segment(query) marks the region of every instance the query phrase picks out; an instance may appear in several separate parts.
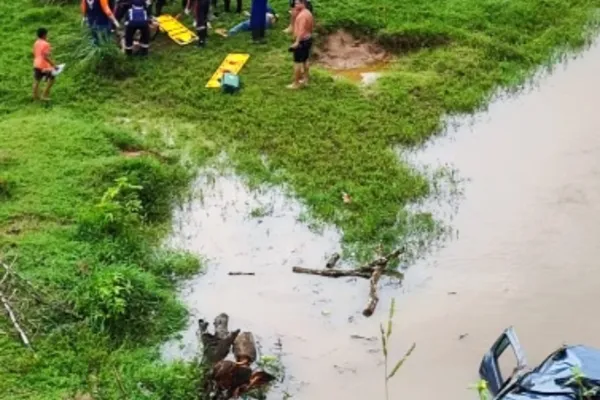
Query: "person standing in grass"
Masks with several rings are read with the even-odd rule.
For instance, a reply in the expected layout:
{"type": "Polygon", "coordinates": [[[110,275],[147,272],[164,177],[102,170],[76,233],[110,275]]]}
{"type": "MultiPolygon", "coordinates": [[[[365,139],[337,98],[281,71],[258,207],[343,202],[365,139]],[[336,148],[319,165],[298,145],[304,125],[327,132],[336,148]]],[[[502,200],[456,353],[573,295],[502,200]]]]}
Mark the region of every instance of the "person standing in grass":
{"type": "Polygon", "coordinates": [[[33,46],[33,52],[34,60],[33,64],[34,70],[33,97],[34,100],[39,99],[39,89],[40,83],[43,79],[47,81],[46,86],[42,96],[42,100],[49,100],[50,91],[54,81],[55,77],[53,73],[56,69],[56,65],[50,57],[51,51],[51,47],[47,39],[48,31],[44,28],[39,28],[37,31],[37,39],[33,46]]]}
{"type": "Polygon", "coordinates": [[[208,23],[210,8],[210,0],[189,0],[188,7],[190,7],[190,3],[194,2],[193,3],[194,20],[195,24],[196,32],[199,39],[198,42],[198,47],[203,47],[205,46],[208,34],[209,23],[208,23]]]}
{"type": "Polygon", "coordinates": [[[309,74],[309,61],[312,45],[312,35],[314,27],[314,19],[312,14],[307,7],[307,0],[296,0],[296,6],[297,12],[293,27],[293,32],[295,40],[289,50],[293,53],[294,65],[294,82],[287,86],[291,89],[296,89],[304,84],[308,84],[309,74]]]}
{"type": "Polygon", "coordinates": [[[95,44],[99,46],[101,39],[109,38],[111,31],[111,21],[118,30],[120,26],[111,9],[108,0],[81,0],[81,10],[87,23],[91,30],[93,39],[95,44]]]}

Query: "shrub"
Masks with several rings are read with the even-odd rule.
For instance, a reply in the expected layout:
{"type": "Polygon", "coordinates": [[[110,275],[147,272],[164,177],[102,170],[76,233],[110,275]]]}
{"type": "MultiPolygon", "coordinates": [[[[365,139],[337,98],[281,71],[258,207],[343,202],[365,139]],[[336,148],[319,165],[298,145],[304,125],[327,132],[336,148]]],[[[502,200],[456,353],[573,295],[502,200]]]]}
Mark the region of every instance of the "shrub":
{"type": "Polygon", "coordinates": [[[141,187],[138,193],[142,208],[141,213],[144,218],[150,222],[165,220],[170,216],[173,198],[187,185],[189,174],[179,165],[164,164],[149,155],[132,158],[120,158],[105,166],[98,176],[101,182],[96,182],[100,187],[105,182],[111,182],[120,177],[126,177],[131,184],[141,187]]]}
{"type": "Polygon", "coordinates": [[[142,205],[139,197],[139,193],[143,188],[130,183],[126,177],[121,177],[114,180],[115,184],[107,189],[98,204],[91,210],[83,215],[80,220],[79,227],[79,233],[83,236],[89,238],[98,238],[99,236],[106,235],[114,237],[127,234],[137,227],[141,221],[141,217],[142,205]]]}
{"type": "Polygon", "coordinates": [[[167,331],[169,327],[165,320],[180,321],[185,314],[160,286],[155,278],[150,274],[132,265],[111,265],[96,268],[87,279],[80,281],[79,285],[73,290],[72,298],[78,312],[88,318],[93,328],[99,331],[109,333],[112,337],[121,339],[140,336],[150,337],[153,330],[167,331]]]}

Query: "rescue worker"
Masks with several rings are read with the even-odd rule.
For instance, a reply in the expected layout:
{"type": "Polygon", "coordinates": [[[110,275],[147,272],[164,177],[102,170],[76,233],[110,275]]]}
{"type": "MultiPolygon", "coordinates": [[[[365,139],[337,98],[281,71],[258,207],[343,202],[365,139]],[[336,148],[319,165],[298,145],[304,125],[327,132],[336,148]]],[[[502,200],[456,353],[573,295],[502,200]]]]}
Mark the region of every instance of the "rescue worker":
{"type": "Polygon", "coordinates": [[[193,2],[194,17],[196,30],[197,35],[199,39],[198,43],[198,47],[205,47],[206,41],[208,34],[208,21],[210,9],[210,0],[190,0],[190,2],[193,2]]]}
{"type": "Polygon", "coordinates": [[[120,27],[119,23],[113,14],[110,8],[109,1],[107,0],[81,0],[81,8],[84,18],[91,30],[92,36],[95,44],[99,46],[101,39],[107,40],[111,33],[111,22],[116,28],[120,27]]]}
{"type": "Polygon", "coordinates": [[[131,6],[132,4],[132,0],[118,0],[114,8],[113,9],[113,15],[114,13],[116,19],[121,23],[123,22],[127,12],[131,6]]]}
{"type": "Polygon", "coordinates": [[[124,45],[125,53],[129,56],[133,55],[134,41],[135,34],[139,31],[140,33],[139,49],[138,54],[142,56],[147,56],[148,54],[150,39],[150,27],[152,19],[145,0],[132,0],[131,6],[125,15],[125,47],[124,45]]]}

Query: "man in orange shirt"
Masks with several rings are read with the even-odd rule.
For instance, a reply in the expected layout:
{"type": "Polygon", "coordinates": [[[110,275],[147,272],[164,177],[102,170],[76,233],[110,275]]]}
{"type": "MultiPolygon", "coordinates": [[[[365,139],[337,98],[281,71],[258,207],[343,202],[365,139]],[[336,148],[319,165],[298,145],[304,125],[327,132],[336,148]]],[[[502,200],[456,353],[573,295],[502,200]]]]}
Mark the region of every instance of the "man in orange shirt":
{"type": "Polygon", "coordinates": [[[42,100],[49,100],[49,94],[55,78],[53,73],[56,68],[55,64],[50,57],[51,47],[47,39],[48,31],[44,28],[39,28],[37,31],[37,39],[34,44],[33,48],[34,64],[33,62],[34,70],[33,97],[35,100],[39,99],[39,86],[42,79],[46,79],[47,83],[46,87],[42,96],[42,100]]]}
{"type": "Polygon", "coordinates": [[[293,53],[294,63],[294,82],[287,86],[291,89],[297,89],[303,84],[307,84],[309,76],[309,61],[312,45],[312,34],[314,26],[314,19],[312,14],[307,7],[307,0],[296,0],[296,4],[297,14],[294,21],[293,30],[295,41],[289,49],[293,53]]]}

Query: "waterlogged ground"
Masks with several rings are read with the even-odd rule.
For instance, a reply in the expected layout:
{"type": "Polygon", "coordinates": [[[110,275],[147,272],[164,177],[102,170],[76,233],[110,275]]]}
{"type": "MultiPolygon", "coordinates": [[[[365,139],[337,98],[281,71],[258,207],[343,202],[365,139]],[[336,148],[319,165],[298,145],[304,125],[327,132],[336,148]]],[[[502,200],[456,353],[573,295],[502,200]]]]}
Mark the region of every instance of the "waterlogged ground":
{"type": "MultiPolygon", "coordinates": [[[[252,192],[237,177],[201,177],[194,187],[201,188],[201,200],[195,199],[176,213],[175,233],[171,245],[203,254],[209,259],[207,274],[187,283],[181,295],[192,310],[191,320],[225,311],[232,315],[232,327],[255,330],[265,353],[274,353],[281,342],[288,378],[281,388],[299,399],[334,397],[348,399],[383,398],[382,367],[377,334],[391,297],[398,299],[391,354],[394,361],[415,341],[416,351],[390,385],[392,396],[419,399],[443,398],[460,400],[476,397],[466,387],[476,381],[480,357],[504,328],[514,324],[533,366],[563,342],[600,346],[593,307],[600,281],[597,263],[600,253],[596,238],[600,236],[600,138],[597,134],[600,118],[595,106],[600,100],[600,80],[594,79],[600,59],[600,47],[594,46],[580,58],[560,66],[552,75],[539,79],[539,86],[508,100],[496,100],[486,113],[467,119],[409,159],[415,164],[459,169],[463,184],[450,189],[452,199],[465,195],[457,214],[453,205],[438,210],[437,216],[453,223],[456,233],[445,248],[409,269],[403,286],[383,285],[379,311],[369,320],[359,315],[365,299],[366,282],[295,275],[290,270],[293,265],[321,267],[327,255],[339,249],[340,234],[328,226],[316,233],[298,219],[304,208],[275,190],[252,192]],[[256,276],[227,276],[228,271],[256,272],[256,276]]],[[[192,327],[183,333],[183,348],[175,341],[164,347],[166,357],[192,356],[196,345],[192,327]]]]}

